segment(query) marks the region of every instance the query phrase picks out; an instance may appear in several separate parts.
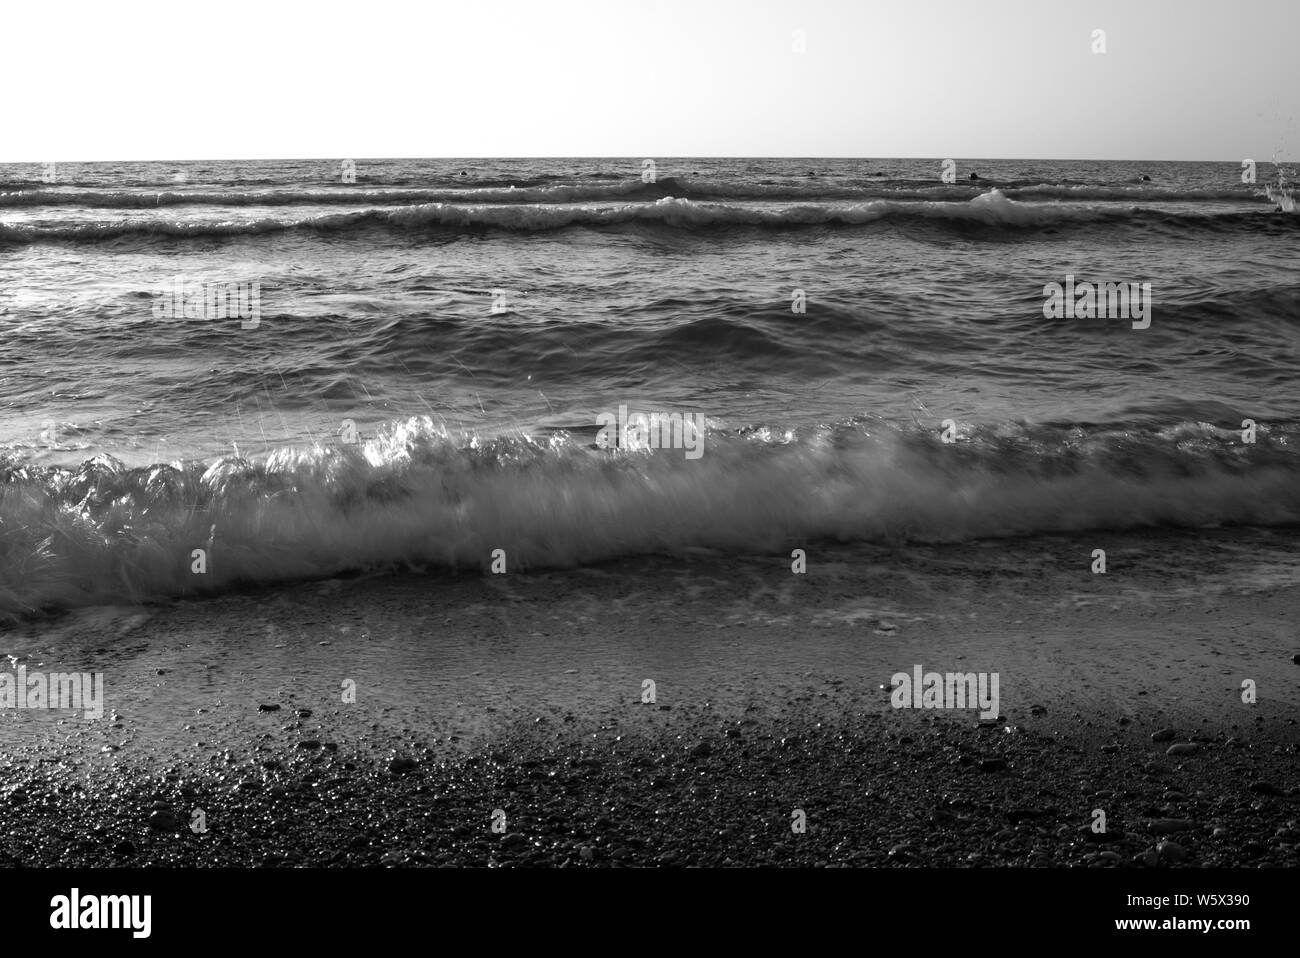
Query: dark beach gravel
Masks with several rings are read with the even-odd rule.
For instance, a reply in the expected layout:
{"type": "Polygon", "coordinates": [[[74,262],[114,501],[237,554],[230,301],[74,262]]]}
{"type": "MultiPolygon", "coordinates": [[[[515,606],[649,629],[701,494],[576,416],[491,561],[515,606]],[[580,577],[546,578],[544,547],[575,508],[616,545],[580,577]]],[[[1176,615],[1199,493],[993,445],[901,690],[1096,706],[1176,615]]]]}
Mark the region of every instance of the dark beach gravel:
{"type": "Polygon", "coordinates": [[[891,710],[867,710],[818,692],[816,703],[790,702],[724,718],[705,705],[631,705],[593,722],[590,716],[526,717],[469,750],[459,741],[423,739],[413,730],[333,741],[328,727],[268,724],[269,731],[198,766],[182,763],[145,770],[123,758],[92,762],[11,756],[0,801],[6,839],[0,859],[5,866],[442,866],[505,867],[860,866],[1285,867],[1300,864],[1300,797],[1295,720],[1258,721],[1252,730],[1163,729],[1117,718],[1094,717],[1087,726],[1055,719],[1040,706],[1022,722],[891,710]],[[1106,832],[1093,831],[1096,808],[1106,813],[1106,832]],[[1171,741],[1198,747],[1171,755],[1171,741]],[[206,832],[190,828],[201,809],[206,832]],[[807,830],[794,831],[801,810],[807,830]]]}

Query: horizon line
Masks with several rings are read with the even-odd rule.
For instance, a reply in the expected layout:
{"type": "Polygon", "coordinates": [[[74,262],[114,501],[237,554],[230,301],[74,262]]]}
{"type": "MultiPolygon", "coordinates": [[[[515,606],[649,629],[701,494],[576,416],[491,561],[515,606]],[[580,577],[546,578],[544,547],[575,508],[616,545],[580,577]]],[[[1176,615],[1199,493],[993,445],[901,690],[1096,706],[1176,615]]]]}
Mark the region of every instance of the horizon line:
{"type": "MultiPolygon", "coordinates": [[[[615,154],[457,155],[410,155],[368,156],[354,154],[350,156],[335,155],[210,157],[195,157],[82,159],[0,160],[1,166],[41,165],[49,162],[71,164],[275,162],[306,161],[336,162],[346,159],[361,161],[464,160],[633,160],[638,162],[645,157],[641,154],[615,154]]],[[[1116,157],[1004,156],[1000,157],[953,154],[943,157],[936,156],[801,155],[756,154],[659,154],[651,159],[700,160],[858,160],[862,161],[903,160],[909,161],[930,160],[941,162],[945,159],[999,162],[1092,162],[1241,164],[1249,158],[1258,164],[1300,163],[1300,159],[1257,159],[1249,156],[1229,159],[1193,159],[1116,157]]]]}

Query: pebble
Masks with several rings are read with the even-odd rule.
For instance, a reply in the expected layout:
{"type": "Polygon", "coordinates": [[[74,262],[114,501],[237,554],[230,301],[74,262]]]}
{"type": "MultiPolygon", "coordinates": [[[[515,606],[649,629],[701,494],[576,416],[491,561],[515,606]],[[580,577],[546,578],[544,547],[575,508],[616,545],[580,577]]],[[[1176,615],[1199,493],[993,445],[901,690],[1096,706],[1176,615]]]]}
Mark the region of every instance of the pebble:
{"type": "Polygon", "coordinates": [[[690,754],[695,757],[707,757],[712,754],[712,746],[707,742],[702,741],[690,749],[690,754]]]}
{"type": "Polygon", "coordinates": [[[112,851],[119,856],[128,856],[134,854],[135,850],[134,844],[128,840],[124,840],[117,843],[112,846],[112,851]]]}
{"type": "Polygon", "coordinates": [[[1083,832],[1085,841],[1095,844],[1101,844],[1119,842],[1125,839],[1125,834],[1122,830],[1114,829],[1099,833],[1093,832],[1089,825],[1080,826],[1080,831],[1083,832]]]}
{"type": "Polygon", "coordinates": [[[522,845],[526,843],[526,837],[520,833],[516,832],[507,834],[502,839],[500,844],[504,847],[514,847],[522,845]]]}
{"type": "Polygon", "coordinates": [[[179,827],[179,822],[174,813],[168,810],[156,810],[149,816],[148,821],[149,826],[160,831],[176,831],[179,827]]]}
{"type": "Polygon", "coordinates": [[[1019,807],[1008,810],[1006,813],[1007,818],[1013,823],[1017,823],[1024,820],[1032,819],[1041,817],[1045,814],[1043,810],[1031,807],[1019,807]]]}
{"type": "Polygon", "coordinates": [[[594,858],[594,850],[589,846],[581,846],[579,849],[579,858],[584,861],[592,861],[594,858]]]}
{"type": "Polygon", "coordinates": [[[278,704],[260,704],[257,710],[260,712],[275,712],[280,710],[281,706],[278,704]]]}
{"type": "Polygon", "coordinates": [[[1186,819],[1162,818],[1148,821],[1148,830],[1156,834],[1165,834],[1193,829],[1196,825],[1193,821],[1186,819]]]}
{"type": "Polygon", "coordinates": [[[416,768],[418,763],[409,757],[399,756],[392,759],[388,766],[388,770],[394,774],[403,774],[416,768]]]}
{"type": "Polygon", "coordinates": [[[1152,733],[1151,740],[1156,743],[1172,740],[1175,736],[1175,731],[1171,728],[1164,728],[1152,733]]]}
{"type": "Polygon", "coordinates": [[[296,713],[298,717],[303,719],[310,718],[313,714],[310,709],[298,709],[296,713]]]}
{"type": "Polygon", "coordinates": [[[1183,861],[1188,855],[1187,849],[1172,840],[1163,840],[1157,846],[1156,851],[1159,859],[1174,862],[1183,861]]]}
{"type": "Polygon", "coordinates": [[[314,750],[321,748],[321,742],[317,740],[305,740],[298,743],[298,747],[302,749],[314,750]]]}
{"type": "Polygon", "coordinates": [[[1171,755],[1189,755],[1197,753],[1201,747],[1195,743],[1189,742],[1187,743],[1178,743],[1169,747],[1164,754],[1171,755]]]}

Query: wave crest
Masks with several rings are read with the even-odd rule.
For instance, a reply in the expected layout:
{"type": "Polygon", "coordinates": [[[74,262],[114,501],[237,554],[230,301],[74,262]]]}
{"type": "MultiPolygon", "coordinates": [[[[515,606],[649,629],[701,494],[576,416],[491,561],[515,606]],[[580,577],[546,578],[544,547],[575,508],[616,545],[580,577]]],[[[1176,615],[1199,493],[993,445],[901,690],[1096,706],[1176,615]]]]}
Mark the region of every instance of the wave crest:
{"type": "Polygon", "coordinates": [[[686,459],[682,450],[598,451],[585,433],[561,430],[543,438],[454,436],[427,417],[393,424],[363,444],[281,449],[261,462],[230,458],[211,463],[170,463],[132,470],[103,455],[74,470],[0,462],[0,616],[19,617],[57,606],[206,593],[243,582],[269,582],[405,563],[484,569],[494,549],[506,549],[510,569],[589,563],[632,554],[673,553],[694,547],[787,555],[791,546],[821,539],[935,542],[1137,526],[1288,525],[1300,523],[1300,430],[1292,425],[1262,429],[1255,444],[1242,445],[1238,433],[1191,422],[1163,431],[1011,425],[968,429],[954,445],[941,442],[936,431],[859,420],[798,432],[761,428],[709,429],[702,458],[686,459]],[[206,550],[207,570],[192,572],[194,549],[206,550]]]}
{"type": "Polygon", "coordinates": [[[885,220],[948,227],[974,226],[995,229],[1027,229],[1109,222],[1159,222],[1191,229],[1257,228],[1265,211],[1169,212],[1115,204],[1020,203],[994,189],[965,202],[874,200],[856,203],[809,203],[766,206],[698,202],[684,197],[665,197],[655,201],[612,205],[465,205],[434,203],[284,219],[269,217],[243,221],[201,221],[189,219],[143,219],[56,225],[0,225],[0,239],[15,243],[50,241],[95,241],[121,238],[242,236],[298,230],[345,233],[371,228],[540,231],[579,227],[637,227],[656,226],[683,229],[850,227],[869,225],[885,220]]]}

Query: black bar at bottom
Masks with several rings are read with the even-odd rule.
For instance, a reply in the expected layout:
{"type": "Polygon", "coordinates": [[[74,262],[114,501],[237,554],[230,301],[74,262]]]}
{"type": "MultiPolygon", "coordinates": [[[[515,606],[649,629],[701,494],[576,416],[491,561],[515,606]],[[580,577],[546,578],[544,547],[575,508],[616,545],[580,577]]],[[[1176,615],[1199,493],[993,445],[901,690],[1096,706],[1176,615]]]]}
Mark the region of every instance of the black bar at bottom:
{"type": "Polygon", "coordinates": [[[1288,870],[983,869],[929,870],[900,868],[879,870],[511,869],[260,870],[14,869],[0,871],[0,894],[5,905],[7,943],[44,939],[93,945],[113,939],[162,943],[336,945],[354,939],[375,945],[377,935],[463,932],[473,940],[582,941],[658,941],[666,948],[688,929],[724,935],[731,943],[787,937],[806,941],[843,931],[861,942],[920,941],[932,933],[952,945],[967,939],[964,934],[995,935],[999,944],[1043,944],[1045,934],[1070,942],[1183,942],[1196,937],[1227,947],[1278,938],[1294,931],[1294,875],[1288,870]],[[143,937],[144,902],[116,896],[148,896],[148,937],[143,937]],[[117,928],[80,928],[83,922],[125,925],[117,928]],[[589,939],[592,933],[613,934],[614,938],[589,939]]]}

